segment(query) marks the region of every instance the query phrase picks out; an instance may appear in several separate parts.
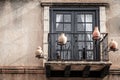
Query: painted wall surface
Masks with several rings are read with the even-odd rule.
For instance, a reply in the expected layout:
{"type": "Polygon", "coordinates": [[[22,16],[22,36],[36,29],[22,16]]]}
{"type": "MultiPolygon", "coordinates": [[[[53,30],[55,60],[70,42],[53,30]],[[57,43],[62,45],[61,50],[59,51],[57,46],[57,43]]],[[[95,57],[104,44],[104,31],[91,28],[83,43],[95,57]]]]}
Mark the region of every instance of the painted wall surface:
{"type": "MultiPolygon", "coordinates": [[[[40,1],[45,2],[50,1],[59,2],[63,1],[68,2],[95,2],[99,3],[100,2],[104,2],[109,3],[109,7],[106,7],[106,15],[107,21],[106,23],[107,31],[109,34],[109,42],[112,38],[113,39],[118,42],[118,44],[120,44],[120,5],[120,0],[41,0],[4,0],[0,1],[0,66],[42,66],[42,60],[39,60],[36,58],[34,53],[36,49],[39,45],[43,47],[43,9],[40,5],[40,1]]],[[[45,78],[45,75],[43,74],[0,74],[0,80],[43,80],[56,80],[56,78],[45,78]]],[[[110,62],[111,60],[113,64],[111,68],[120,68],[120,52],[118,51],[116,52],[110,52],[110,62]]],[[[110,75],[106,77],[105,76],[104,80],[119,80],[120,78],[120,76],[116,75],[110,75]]],[[[57,80],[81,80],[79,79],[81,78],[57,78],[57,80]]],[[[82,80],[103,80],[101,79],[81,79],[82,80]]],[[[118,46],[120,51],[120,45],[119,45],[118,46]]]]}
{"type": "MultiPolygon", "coordinates": [[[[119,23],[120,17],[120,4],[119,6],[120,2],[119,0],[109,0],[109,5],[110,5],[107,9],[106,7],[107,20],[106,25],[109,35],[109,42],[112,38],[113,39],[118,42],[118,46],[119,50],[120,50],[120,21],[119,23]]],[[[118,50],[117,52],[112,52],[108,53],[110,54],[110,61],[112,61],[113,66],[112,64],[111,68],[120,68],[120,62],[119,64],[120,58],[120,51],[119,52],[118,50]]]]}
{"type": "Polygon", "coordinates": [[[0,80],[46,80],[44,75],[42,74],[0,74],[0,80]]]}
{"type": "Polygon", "coordinates": [[[100,78],[63,78],[59,77],[55,78],[46,78],[46,76],[42,74],[0,74],[0,80],[119,80],[120,78],[120,76],[112,75],[105,77],[104,79],[100,78]]]}
{"type": "Polygon", "coordinates": [[[31,1],[21,0],[14,0],[8,1],[10,0],[3,0],[5,1],[0,1],[0,66],[40,66],[40,60],[36,59],[34,53],[37,47],[38,46],[42,46],[42,34],[43,28],[41,22],[41,8],[40,3],[39,1],[35,1],[29,0],[31,1]]]}

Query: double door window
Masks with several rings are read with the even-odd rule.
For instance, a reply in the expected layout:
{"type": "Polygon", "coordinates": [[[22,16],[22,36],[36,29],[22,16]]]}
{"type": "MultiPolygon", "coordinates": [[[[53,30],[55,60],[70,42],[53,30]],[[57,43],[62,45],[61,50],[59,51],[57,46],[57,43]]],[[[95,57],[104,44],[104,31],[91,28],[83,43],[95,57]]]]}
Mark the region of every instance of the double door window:
{"type": "Polygon", "coordinates": [[[58,9],[54,8],[56,9],[51,9],[51,25],[50,29],[51,37],[50,47],[51,47],[49,54],[49,58],[53,60],[59,58],[56,56],[59,56],[61,60],[92,60],[99,59],[99,51],[97,54],[94,50],[94,42],[92,38],[92,33],[95,26],[98,25],[98,16],[97,18],[98,13],[98,9],[94,8],[96,9],[82,9],[68,9],[70,10],[64,9],[58,9]],[[66,44],[61,46],[57,43],[58,37],[60,34],[61,33],[65,33],[66,37],[67,35],[67,40],[68,40],[66,44]]]}

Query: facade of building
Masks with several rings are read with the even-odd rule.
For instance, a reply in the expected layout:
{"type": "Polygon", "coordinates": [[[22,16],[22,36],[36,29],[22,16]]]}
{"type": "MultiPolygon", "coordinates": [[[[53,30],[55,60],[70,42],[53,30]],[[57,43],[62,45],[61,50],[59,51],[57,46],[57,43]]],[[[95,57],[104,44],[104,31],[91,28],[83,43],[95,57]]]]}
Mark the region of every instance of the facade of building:
{"type": "Polygon", "coordinates": [[[119,64],[120,59],[120,55],[119,51],[109,51],[108,43],[113,39],[118,43],[118,50],[120,45],[119,39],[120,25],[119,21],[120,17],[120,1],[118,0],[1,0],[0,3],[0,80],[58,80],[88,80],[120,80],[120,62],[119,64]],[[101,39],[97,40],[92,38],[92,34],[95,26],[97,26],[101,34],[101,39]],[[67,36],[67,40],[66,44],[62,45],[57,42],[58,37],[61,33],[65,33],[65,36],[67,36]],[[44,58],[39,58],[35,57],[35,52],[38,46],[42,47],[44,58]]]}

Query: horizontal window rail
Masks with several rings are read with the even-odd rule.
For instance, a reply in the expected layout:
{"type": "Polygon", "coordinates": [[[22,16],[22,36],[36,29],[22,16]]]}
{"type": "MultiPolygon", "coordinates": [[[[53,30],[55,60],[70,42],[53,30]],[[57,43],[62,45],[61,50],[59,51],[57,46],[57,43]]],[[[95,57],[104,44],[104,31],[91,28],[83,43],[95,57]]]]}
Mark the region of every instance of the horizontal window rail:
{"type": "Polygon", "coordinates": [[[48,36],[48,49],[49,51],[48,56],[48,60],[53,61],[53,60],[68,61],[98,61],[102,60],[104,61],[109,60],[108,53],[107,44],[108,46],[108,34],[106,33],[102,33],[101,36],[102,36],[101,39],[97,40],[93,40],[92,36],[92,32],[82,32],[80,33],[65,33],[65,35],[67,38],[67,43],[63,45],[60,45],[58,42],[58,38],[60,35],[60,33],[49,33],[48,36]]]}

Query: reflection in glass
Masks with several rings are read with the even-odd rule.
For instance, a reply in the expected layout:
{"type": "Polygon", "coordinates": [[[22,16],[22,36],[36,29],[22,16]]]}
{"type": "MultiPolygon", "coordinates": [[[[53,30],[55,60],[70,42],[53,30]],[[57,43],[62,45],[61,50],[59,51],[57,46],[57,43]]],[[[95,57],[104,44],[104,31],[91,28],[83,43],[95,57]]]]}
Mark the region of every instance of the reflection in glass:
{"type": "Polygon", "coordinates": [[[87,46],[87,49],[93,49],[93,42],[86,42],[87,46]]]}
{"type": "Polygon", "coordinates": [[[64,16],[64,22],[71,22],[71,15],[67,14],[65,15],[64,16]]]}
{"type": "Polygon", "coordinates": [[[84,34],[80,34],[78,37],[78,42],[80,40],[81,41],[85,40],[84,37],[85,39],[85,35],[84,34]]]}
{"type": "Polygon", "coordinates": [[[71,31],[71,24],[64,24],[64,31],[71,31]]]}
{"type": "Polygon", "coordinates": [[[77,22],[84,22],[84,15],[83,14],[79,14],[78,16],[77,14],[77,22]]]}
{"type": "Polygon", "coordinates": [[[86,17],[86,22],[92,22],[92,14],[87,14],[86,17]]]}
{"type": "Polygon", "coordinates": [[[69,42],[68,42],[63,46],[63,50],[68,50],[68,47],[70,51],[70,46],[71,46],[69,42]]]}
{"type": "Polygon", "coordinates": [[[87,59],[89,60],[93,60],[93,52],[91,51],[87,51],[87,59]]]}
{"type": "Polygon", "coordinates": [[[86,24],[86,31],[92,31],[92,24],[86,24]]]}
{"type": "Polygon", "coordinates": [[[56,22],[63,22],[63,14],[56,14],[56,22]]]}
{"type": "Polygon", "coordinates": [[[84,31],[85,27],[85,24],[77,24],[77,31],[84,31]]]}
{"type": "Polygon", "coordinates": [[[86,36],[86,40],[89,41],[93,41],[92,36],[92,34],[87,34],[86,36]]]}
{"type": "Polygon", "coordinates": [[[70,55],[71,51],[61,51],[61,59],[64,60],[70,60],[71,58],[71,53],[70,55]]]}
{"type": "Polygon", "coordinates": [[[55,45],[56,50],[60,50],[60,46],[59,46],[57,41],[56,40],[55,45]]]}
{"type": "Polygon", "coordinates": [[[67,40],[70,41],[71,41],[71,35],[66,34],[67,40]]]}
{"type": "Polygon", "coordinates": [[[85,46],[84,42],[78,42],[78,49],[82,49],[86,47],[85,46]]]}
{"type": "Polygon", "coordinates": [[[56,31],[63,31],[63,24],[61,23],[56,23],[56,31]]]}
{"type": "Polygon", "coordinates": [[[79,60],[83,59],[82,58],[82,51],[79,51],[79,60]]]}

